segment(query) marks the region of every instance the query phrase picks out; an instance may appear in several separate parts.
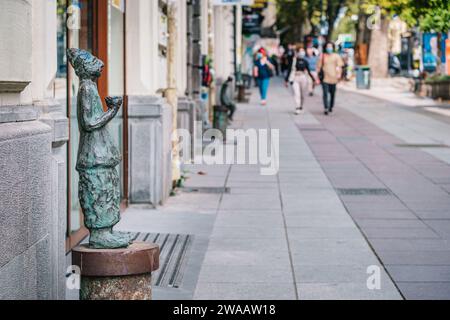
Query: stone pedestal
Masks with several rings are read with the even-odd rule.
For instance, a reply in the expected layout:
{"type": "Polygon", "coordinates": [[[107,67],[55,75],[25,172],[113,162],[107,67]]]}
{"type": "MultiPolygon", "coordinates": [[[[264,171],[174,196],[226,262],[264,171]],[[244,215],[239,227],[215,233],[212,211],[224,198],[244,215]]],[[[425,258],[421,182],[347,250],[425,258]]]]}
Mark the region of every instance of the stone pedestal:
{"type": "Polygon", "coordinates": [[[159,268],[159,257],[160,251],[158,245],[154,244],[139,242],[135,242],[127,248],[123,249],[91,249],[86,245],[79,246],[72,251],[72,258],[73,264],[80,267],[81,273],[80,296],[80,300],[151,300],[152,295],[151,282],[151,273],[159,268]]]}
{"type": "Polygon", "coordinates": [[[155,96],[128,96],[129,147],[129,162],[130,202],[134,204],[149,204],[155,207],[164,204],[170,195],[172,187],[172,159],[172,145],[171,141],[172,129],[172,111],[170,107],[163,98],[155,96]]]}
{"type": "Polygon", "coordinates": [[[196,105],[194,101],[186,97],[180,97],[178,100],[177,125],[177,129],[183,129],[188,131],[191,139],[190,142],[191,145],[190,156],[192,160],[194,157],[194,151],[193,147],[195,142],[196,126],[197,114],[196,105]]]}

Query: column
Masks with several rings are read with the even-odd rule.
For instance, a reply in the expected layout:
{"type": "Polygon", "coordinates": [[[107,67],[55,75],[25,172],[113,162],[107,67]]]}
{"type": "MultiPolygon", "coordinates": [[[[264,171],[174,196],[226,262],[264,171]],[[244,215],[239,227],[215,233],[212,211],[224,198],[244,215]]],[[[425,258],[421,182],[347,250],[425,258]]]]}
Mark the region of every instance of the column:
{"type": "Polygon", "coordinates": [[[131,203],[140,203],[154,206],[163,205],[169,196],[172,187],[171,168],[171,152],[172,112],[171,107],[163,97],[164,90],[167,86],[166,71],[167,67],[166,62],[167,47],[164,46],[166,27],[166,20],[158,1],[138,0],[127,1],[126,16],[126,68],[129,128],[129,198],[131,203]]]}

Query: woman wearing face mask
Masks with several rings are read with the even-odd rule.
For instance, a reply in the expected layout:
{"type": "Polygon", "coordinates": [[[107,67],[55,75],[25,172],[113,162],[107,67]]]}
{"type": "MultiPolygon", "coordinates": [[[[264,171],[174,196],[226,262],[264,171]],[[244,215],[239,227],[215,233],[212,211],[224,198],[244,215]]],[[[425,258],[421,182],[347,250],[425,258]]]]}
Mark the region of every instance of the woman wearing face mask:
{"type": "Polygon", "coordinates": [[[295,114],[300,114],[303,110],[303,106],[304,102],[308,89],[308,75],[314,83],[316,80],[312,74],[310,70],[309,65],[305,58],[306,53],[303,47],[301,47],[293,61],[290,71],[286,79],[291,83],[293,88],[296,106],[295,114]]]}
{"type": "Polygon", "coordinates": [[[313,81],[309,81],[309,95],[312,96],[314,95],[314,91],[318,77],[317,72],[317,68],[318,56],[315,54],[314,49],[312,46],[308,46],[306,50],[306,55],[305,60],[308,62],[310,71],[313,76],[315,80],[313,81]]]}
{"type": "Polygon", "coordinates": [[[257,60],[254,67],[254,75],[257,80],[258,85],[261,97],[261,104],[264,106],[267,102],[267,93],[269,86],[270,82],[270,78],[272,75],[274,67],[267,58],[265,51],[260,51],[257,55],[257,60]]]}
{"type": "Polygon", "coordinates": [[[324,51],[318,62],[319,77],[322,83],[323,93],[324,108],[325,108],[324,114],[327,115],[333,111],[334,103],[335,101],[336,85],[341,77],[342,72],[342,68],[344,64],[341,58],[338,54],[334,53],[335,48],[333,42],[327,42],[325,46],[324,51]]]}

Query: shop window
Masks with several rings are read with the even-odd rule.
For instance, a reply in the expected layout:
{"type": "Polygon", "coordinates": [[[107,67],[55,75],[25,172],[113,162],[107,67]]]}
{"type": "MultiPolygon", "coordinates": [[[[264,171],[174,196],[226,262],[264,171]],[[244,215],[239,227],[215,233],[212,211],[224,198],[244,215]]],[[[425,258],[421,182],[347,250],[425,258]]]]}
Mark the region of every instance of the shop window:
{"type": "MultiPolygon", "coordinates": [[[[67,249],[69,250],[79,243],[87,235],[87,231],[83,224],[83,218],[78,199],[78,173],[75,169],[77,159],[79,135],[79,131],[77,119],[77,94],[79,86],[79,80],[71,66],[67,63],[66,48],[78,48],[86,50],[97,56],[105,62],[105,68],[103,74],[98,83],[99,92],[102,100],[108,95],[125,96],[124,35],[124,18],[125,0],[57,0],[58,15],[57,50],[57,72],[54,87],[54,97],[61,103],[67,105],[67,115],[70,121],[70,140],[68,146],[68,206],[67,229],[67,249]]],[[[111,133],[124,154],[124,147],[125,123],[122,111],[111,123],[109,127],[111,133]]],[[[122,183],[122,198],[126,198],[125,180],[126,156],[119,169],[122,183]]]]}

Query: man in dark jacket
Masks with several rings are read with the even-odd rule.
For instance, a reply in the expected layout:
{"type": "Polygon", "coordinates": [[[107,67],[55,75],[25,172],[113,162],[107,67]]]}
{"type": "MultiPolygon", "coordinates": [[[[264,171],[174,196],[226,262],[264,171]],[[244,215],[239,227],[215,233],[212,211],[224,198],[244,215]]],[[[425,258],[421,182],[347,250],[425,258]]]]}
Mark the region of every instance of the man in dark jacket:
{"type": "Polygon", "coordinates": [[[233,78],[232,77],[228,77],[228,78],[222,85],[220,93],[220,100],[222,105],[226,107],[229,111],[228,116],[229,121],[233,121],[233,115],[236,109],[236,105],[235,104],[232,100],[230,95],[229,88],[233,80],[233,78]]]}

